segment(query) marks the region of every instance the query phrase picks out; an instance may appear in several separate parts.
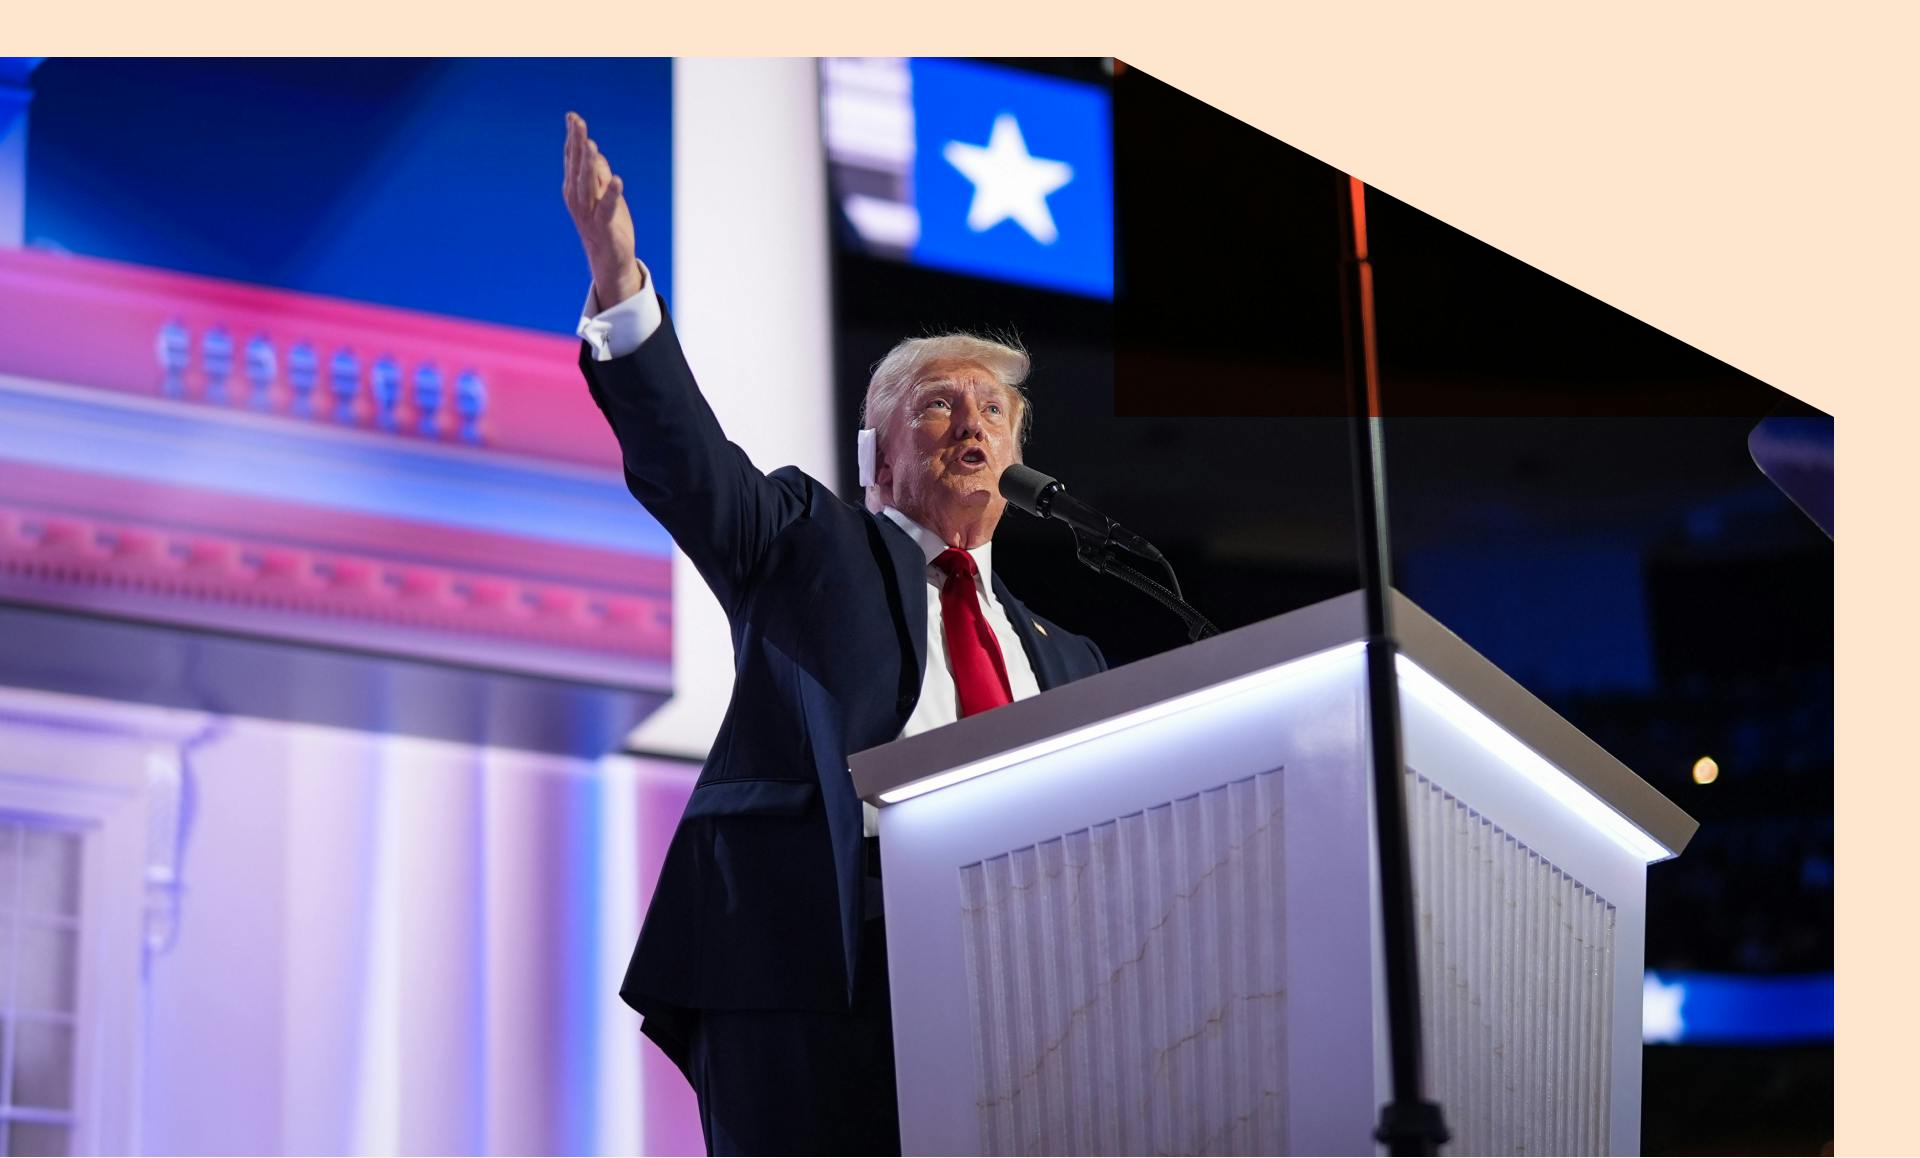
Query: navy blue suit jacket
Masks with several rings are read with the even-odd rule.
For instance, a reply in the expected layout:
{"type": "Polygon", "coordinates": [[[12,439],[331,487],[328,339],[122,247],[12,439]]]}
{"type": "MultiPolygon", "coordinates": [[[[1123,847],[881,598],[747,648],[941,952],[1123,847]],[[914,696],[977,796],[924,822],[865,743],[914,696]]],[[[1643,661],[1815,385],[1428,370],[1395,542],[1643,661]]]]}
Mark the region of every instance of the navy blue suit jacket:
{"type": "MultiPolygon", "coordinates": [[[[854,991],[865,883],[862,811],[847,769],[847,754],[895,740],[917,704],[929,630],[922,549],[890,520],[844,502],[826,486],[792,466],[763,474],[723,433],[688,368],[669,319],[632,355],[597,363],[583,347],[581,369],[621,444],[629,489],[671,534],[712,589],[731,621],[736,675],[729,709],[669,848],[620,994],[647,1018],[649,1035],[676,1054],[667,1022],[687,1009],[846,1009],[854,991]]],[[[1043,691],[1106,668],[1094,643],[1035,616],[1008,591],[996,570],[992,581],[1043,691]]]]}

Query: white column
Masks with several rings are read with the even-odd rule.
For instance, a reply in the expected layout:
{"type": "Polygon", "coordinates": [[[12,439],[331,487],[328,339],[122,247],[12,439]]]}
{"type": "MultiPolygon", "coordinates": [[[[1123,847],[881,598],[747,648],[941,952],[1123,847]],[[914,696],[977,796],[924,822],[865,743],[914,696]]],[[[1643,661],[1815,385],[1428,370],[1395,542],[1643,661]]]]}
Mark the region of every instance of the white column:
{"type": "MultiPolygon", "coordinates": [[[[831,485],[836,474],[842,432],[833,429],[834,400],[828,290],[828,217],[818,109],[817,63],[811,59],[769,60],[680,59],[673,63],[673,318],[702,389],[727,432],[764,471],[793,463],[831,485]]],[[[732,683],[731,640],[722,611],[684,555],[676,553],[674,567],[674,698],[631,735],[634,747],[666,754],[704,758],[723,715],[732,683]]]]}

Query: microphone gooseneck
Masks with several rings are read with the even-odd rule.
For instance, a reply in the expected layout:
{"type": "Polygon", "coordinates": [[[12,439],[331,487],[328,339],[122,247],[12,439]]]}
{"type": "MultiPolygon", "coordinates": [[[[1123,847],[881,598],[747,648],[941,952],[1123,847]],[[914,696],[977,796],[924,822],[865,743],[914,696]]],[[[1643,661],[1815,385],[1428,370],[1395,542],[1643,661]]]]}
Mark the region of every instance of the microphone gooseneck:
{"type": "Polygon", "coordinates": [[[1185,600],[1171,565],[1153,545],[1068,493],[1060,480],[1022,464],[1013,464],[1000,475],[999,492],[1012,505],[1034,516],[1066,522],[1074,534],[1078,558],[1092,570],[1119,578],[1167,607],[1183,620],[1193,641],[1219,632],[1217,628],[1185,600]],[[1163,585],[1117,557],[1116,548],[1161,565],[1166,573],[1169,585],[1163,585]]]}

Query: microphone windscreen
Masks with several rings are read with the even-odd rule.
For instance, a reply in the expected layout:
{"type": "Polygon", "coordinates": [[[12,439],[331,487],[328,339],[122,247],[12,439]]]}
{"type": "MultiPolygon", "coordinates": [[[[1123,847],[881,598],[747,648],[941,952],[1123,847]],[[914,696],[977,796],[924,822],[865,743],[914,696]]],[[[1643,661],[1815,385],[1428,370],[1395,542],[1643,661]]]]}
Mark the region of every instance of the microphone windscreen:
{"type": "Polygon", "coordinates": [[[1059,484],[1056,479],[1023,464],[1013,464],[1004,469],[999,482],[999,492],[1011,504],[1031,514],[1045,516],[1041,507],[1041,499],[1044,492],[1059,484]]]}

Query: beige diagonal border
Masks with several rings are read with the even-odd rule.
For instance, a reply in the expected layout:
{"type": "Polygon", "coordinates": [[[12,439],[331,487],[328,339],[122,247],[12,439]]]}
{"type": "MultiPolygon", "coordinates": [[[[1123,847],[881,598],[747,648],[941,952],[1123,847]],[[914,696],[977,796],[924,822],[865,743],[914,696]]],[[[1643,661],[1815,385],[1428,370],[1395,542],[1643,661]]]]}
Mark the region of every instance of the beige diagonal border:
{"type": "Polygon", "coordinates": [[[556,6],[344,0],[274,12],[257,3],[21,2],[8,7],[5,51],[44,53],[773,53],[1114,54],[1836,416],[1843,468],[1837,517],[1851,537],[1836,559],[1840,1039],[1836,1089],[1840,1153],[1900,1153],[1920,1147],[1920,1130],[1906,1123],[1916,1014],[1912,936],[1898,890],[1919,799],[1904,701],[1916,635],[1905,607],[1916,421],[1920,182],[1916,182],[1918,4],[1882,3],[1353,5],[979,2],[956,5],[643,3],[556,6]]]}

